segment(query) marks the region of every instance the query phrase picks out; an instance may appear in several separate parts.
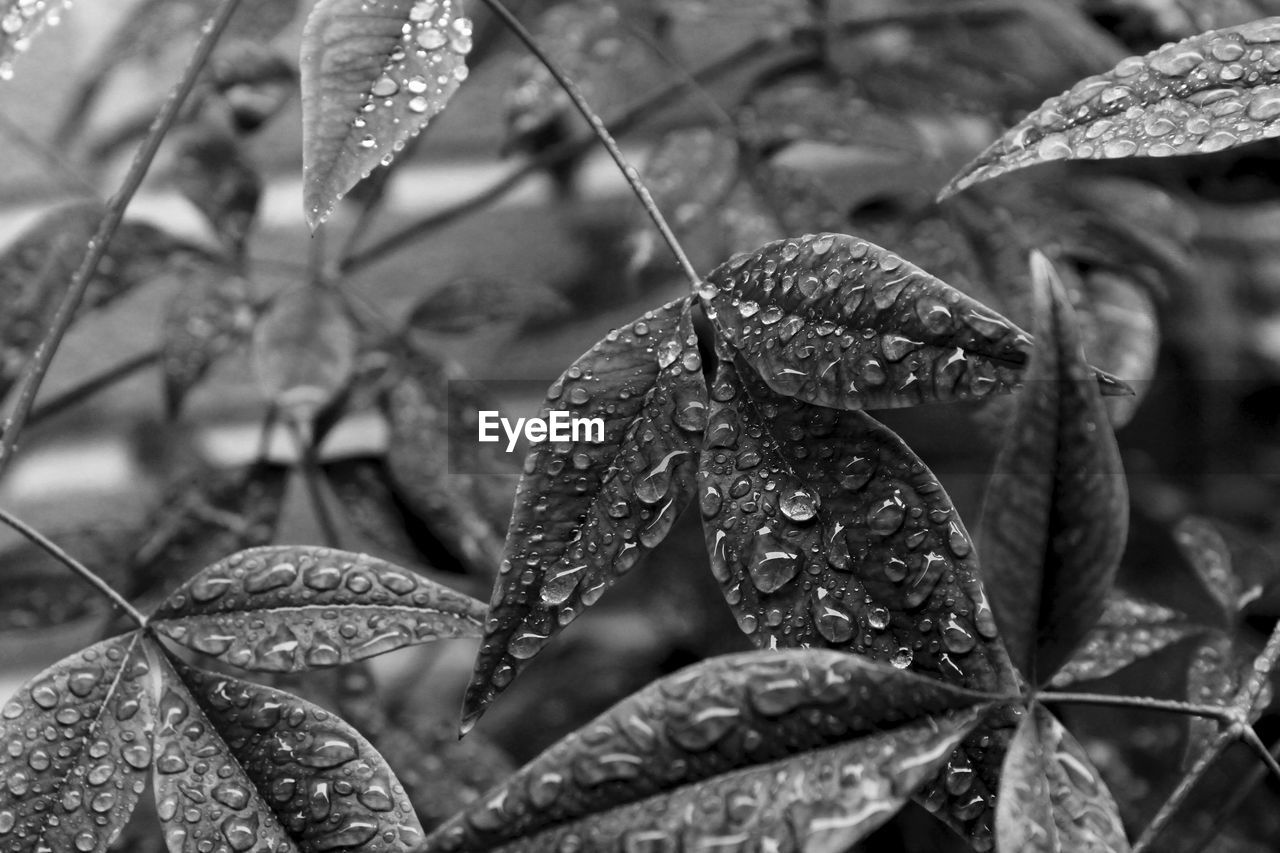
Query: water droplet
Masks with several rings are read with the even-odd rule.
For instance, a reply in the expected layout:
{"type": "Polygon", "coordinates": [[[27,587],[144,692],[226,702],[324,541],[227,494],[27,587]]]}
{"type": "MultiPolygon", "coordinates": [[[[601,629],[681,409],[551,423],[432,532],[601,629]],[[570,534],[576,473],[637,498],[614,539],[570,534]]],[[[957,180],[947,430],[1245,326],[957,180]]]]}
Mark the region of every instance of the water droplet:
{"type": "Polygon", "coordinates": [[[6,809],[0,811],[0,835],[6,835],[12,831],[16,823],[16,816],[13,811],[6,809]]]}
{"type": "Polygon", "coordinates": [[[899,669],[907,669],[912,663],[915,656],[911,648],[903,646],[898,648],[890,658],[891,665],[899,669]]]}
{"type": "Polygon", "coordinates": [[[773,593],[785,586],[799,573],[803,563],[803,558],[799,551],[789,544],[777,541],[768,528],[762,528],[756,535],[754,552],[748,568],[753,583],[762,593],[773,593]]]}
{"type": "Polygon", "coordinates": [[[103,671],[98,665],[74,669],[68,674],[68,688],[72,694],[80,698],[88,697],[103,676],[103,671]]]}
{"type": "Polygon", "coordinates": [[[868,525],[872,531],[882,536],[888,536],[898,531],[902,526],[905,519],[905,509],[899,500],[894,498],[881,501],[868,512],[868,525]]]}
{"type": "Polygon", "coordinates": [[[94,849],[97,843],[97,838],[90,830],[84,830],[76,834],[73,842],[76,849],[85,853],[94,849]]]}
{"type": "Polygon", "coordinates": [[[843,605],[828,594],[825,595],[816,595],[812,600],[811,608],[813,612],[815,626],[819,634],[830,643],[841,645],[848,643],[855,634],[853,617],[843,605]]]}
{"type": "Polygon", "coordinates": [[[636,497],[642,502],[649,505],[655,505],[664,499],[669,492],[672,481],[674,462],[680,457],[688,455],[688,451],[676,450],[667,453],[660,462],[637,480],[634,486],[636,497]]]}
{"type": "Polygon", "coordinates": [[[59,696],[57,691],[51,682],[47,681],[41,681],[34,685],[30,689],[30,695],[34,703],[41,708],[45,710],[50,710],[56,706],[59,700],[59,696]]]}
{"type": "Polygon", "coordinates": [[[151,748],[149,742],[143,741],[126,745],[121,751],[121,755],[126,763],[131,767],[137,770],[144,770],[151,764],[151,748]]]}
{"type": "Polygon", "coordinates": [[[388,97],[396,94],[399,90],[399,85],[393,78],[388,75],[382,75],[373,85],[371,89],[371,94],[376,97],[388,97]]]}
{"type": "Polygon", "coordinates": [[[258,839],[259,827],[259,816],[252,812],[246,815],[231,815],[220,826],[223,835],[232,850],[242,853],[252,848],[258,839]]]}
{"type": "Polygon", "coordinates": [[[156,767],[159,772],[166,774],[175,774],[183,772],[188,768],[188,764],[178,744],[174,742],[169,742],[165,746],[161,754],[156,761],[156,767]]]}
{"type": "Polygon", "coordinates": [[[779,509],[784,516],[793,522],[802,523],[810,521],[816,517],[819,506],[819,500],[817,495],[804,487],[794,487],[784,492],[779,500],[779,509]]]}
{"type": "Polygon", "coordinates": [[[435,28],[428,27],[423,29],[419,34],[417,38],[417,43],[422,47],[428,50],[435,50],[443,47],[447,43],[448,38],[444,32],[435,28]]]}
{"type": "Polygon", "coordinates": [[[942,633],[943,643],[950,652],[957,654],[964,654],[972,651],[976,644],[976,639],[972,633],[959,619],[956,614],[950,613],[942,622],[942,633]]]}
{"type": "Polygon", "coordinates": [[[877,605],[870,608],[868,612],[868,624],[874,629],[879,630],[883,630],[888,627],[890,620],[890,612],[885,606],[877,605]]]}
{"type": "Polygon", "coordinates": [[[739,709],[728,706],[713,705],[708,707],[692,709],[687,715],[670,720],[667,725],[667,733],[672,740],[683,748],[693,751],[704,751],[721,740],[741,724],[739,709]]]}
{"type": "Polygon", "coordinates": [[[315,768],[332,768],[354,760],[358,755],[357,746],[346,735],[331,731],[327,732],[318,730],[313,732],[312,739],[308,749],[299,750],[296,755],[296,760],[302,765],[315,768]]]}

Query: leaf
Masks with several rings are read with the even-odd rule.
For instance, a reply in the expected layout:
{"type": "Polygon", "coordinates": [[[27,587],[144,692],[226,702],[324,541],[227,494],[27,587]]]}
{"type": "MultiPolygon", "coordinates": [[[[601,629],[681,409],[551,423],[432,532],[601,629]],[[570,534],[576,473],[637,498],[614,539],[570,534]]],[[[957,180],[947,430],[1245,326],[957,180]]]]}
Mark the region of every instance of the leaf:
{"type": "Polygon", "coordinates": [[[466,334],[482,330],[499,334],[498,324],[528,321],[542,315],[558,316],[569,313],[569,303],[558,291],[545,285],[534,283],[519,283],[509,280],[490,277],[463,275],[447,281],[419,300],[410,312],[406,327],[408,333],[466,334]]]}
{"type": "Polygon", "coordinates": [[[391,769],[368,741],[338,717],[287,693],[189,667],[153,646],[161,678],[155,783],[157,805],[170,853],[195,853],[209,849],[301,851],[357,848],[374,853],[411,849],[421,838],[421,826],[391,769]]]}
{"type": "Polygon", "coordinates": [[[251,39],[223,40],[210,60],[210,75],[215,89],[230,108],[234,129],[242,133],[252,133],[279,113],[298,91],[298,73],[292,62],[275,49],[251,39]]]}
{"type": "Polygon", "coordinates": [[[436,639],[479,636],[484,616],[483,604],[390,563],[365,555],[306,546],[277,546],[244,550],[204,569],[163,602],[149,622],[162,635],[242,669],[273,672],[289,672],[337,665],[436,639]]]}
{"type": "Polygon", "coordinates": [[[1256,596],[1256,591],[1245,592],[1241,580],[1233,569],[1229,547],[1217,528],[1207,519],[1187,516],[1174,527],[1173,535],[1178,548],[1205,590],[1217,606],[1227,625],[1238,623],[1244,603],[1256,596]]]}
{"type": "Polygon", "coordinates": [[[153,700],[149,690],[149,667],[141,649],[142,635],[136,632],[98,643],[58,662],[22,686],[1,711],[5,749],[0,755],[0,770],[7,782],[0,799],[0,832],[7,851],[105,851],[127,822],[136,805],[152,761],[153,700]]]}
{"type": "MultiPolygon", "coordinates": [[[[1243,684],[1244,676],[1251,667],[1251,660],[1239,652],[1230,636],[1216,632],[1200,641],[1188,662],[1186,692],[1187,701],[1198,704],[1228,706],[1243,684]]],[[[1202,755],[1221,730],[1221,724],[1216,720],[1192,716],[1188,720],[1187,741],[1183,757],[1183,770],[1188,769],[1202,755]]],[[[1256,707],[1250,715],[1250,723],[1256,722],[1264,708],[1256,707]]]]}
{"type": "Polygon", "coordinates": [[[1092,851],[1096,853],[1123,853],[1130,849],[1114,799],[1081,746],[1046,709],[1035,703],[1019,727],[1004,763],[1002,788],[997,807],[997,840],[1000,853],[1065,853],[1069,851],[1092,851]]]}
{"type": "Polygon", "coordinates": [[[691,316],[691,300],[681,298],[611,333],[576,361],[550,388],[541,417],[600,419],[603,423],[602,441],[587,433],[572,441],[539,440],[531,448],[518,489],[482,648],[463,705],[463,728],[469,729],[497,695],[550,639],[663,540],[693,496],[698,443],[706,423],[706,389],[691,316]]]}
{"type": "Polygon", "coordinates": [[[546,750],[507,781],[429,836],[425,851],[553,851],[577,844],[576,849],[623,849],[627,844],[689,849],[755,841],[777,851],[841,850],[895,813],[918,784],[938,767],[977,717],[963,709],[982,703],[982,696],[843,653],[817,649],[780,652],[751,652],[710,659],[653,683],[546,750]]]}
{"type": "Polygon", "coordinates": [[[1128,495],[1119,453],[1091,370],[1084,359],[1074,315],[1056,273],[1042,254],[1031,256],[1036,303],[1036,329],[1042,343],[1033,356],[1021,397],[985,497],[980,542],[992,603],[1013,662],[1034,684],[1046,681],[1065,662],[1101,616],[1124,548],[1128,527],[1128,495]]]}
{"type": "Polygon", "coordinates": [[[323,463],[322,470],[342,509],[355,526],[368,540],[395,557],[408,562],[422,561],[424,557],[407,529],[411,521],[405,516],[392,491],[387,470],[382,458],[355,458],[323,463]]]}
{"type": "MultiPolygon", "coordinates": [[[[87,584],[69,583],[65,566],[51,556],[41,547],[23,539],[0,551],[0,587],[5,590],[0,603],[0,631],[26,634],[53,626],[64,625],[104,611],[106,602],[99,592],[87,584]]],[[[136,534],[132,529],[90,524],[45,533],[70,554],[92,554],[99,575],[113,586],[125,579],[128,545],[136,534]]]]}
{"type": "Polygon", "coordinates": [[[1114,591],[1108,596],[1102,615],[1072,655],[1052,676],[1049,683],[1059,689],[1078,682],[1096,680],[1107,677],[1136,662],[1145,659],[1182,640],[1207,631],[1204,626],[1190,622],[1185,615],[1160,605],[1114,591]]]}
{"type": "Polygon", "coordinates": [[[944,196],[1010,171],[1043,162],[1066,159],[1111,159],[1135,156],[1158,157],[1216,152],[1280,134],[1280,77],[1275,69],[1280,61],[1280,18],[1268,18],[1205,33],[1160,48],[1142,57],[1125,58],[1109,72],[1085,78],[1064,93],[1046,101],[965,167],[942,192],[944,196]]]}
{"type": "Polygon", "coordinates": [[[356,330],[338,296],[325,286],[311,285],[291,290],[276,297],[253,331],[253,359],[258,382],[264,396],[298,424],[310,426],[346,387],[354,372],[357,346],[356,330]]]}
{"type": "Polygon", "coordinates": [[[223,244],[235,259],[243,257],[246,241],[255,220],[263,186],[262,178],[246,156],[242,146],[233,136],[209,122],[197,122],[176,132],[173,178],[178,189],[206,218],[223,244]]]}
{"type": "Polygon", "coordinates": [[[710,418],[698,476],[699,499],[712,569],[743,630],[761,647],[825,646],[851,652],[964,687],[991,692],[1013,689],[1013,674],[997,636],[996,625],[979,579],[971,541],[942,486],[900,438],[863,412],[842,412],[775,395],[738,359],[725,352],[712,387],[710,418]]]}
{"type": "Polygon", "coordinates": [[[204,377],[210,368],[222,357],[250,338],[257,312],[251,298],[249,282],[224,265],[197,263],[187,266],[181,275],[181,288],[167,301],[161,323],[160,340],[166,409],[171,418],[177,415],[187,395],[204,377]]]}
{"type": "Polygon", "coordinates": [[[468,74],[465,58],[472,46],[472,22],[461,14],[461,0],[385,0],[374,10],[363,0],[319,0],[310,13],[302,38],[301,79],[303,107],[304,207],[312,231],[326,219],[346,192],[379,164],[388,165],[402,146],[440,112],[468,74]]]}
{"type": "Polygon", "coordinates": [[[33,38],[47,25],[53,26],[59,23],[61,16],[71,5],[70,0],[45,0],[39,3],[28,0],[8,0],[0,8],[0,80],[7,81],[14,76],[13,62],[17,55],[25,51],[33,38]]]}

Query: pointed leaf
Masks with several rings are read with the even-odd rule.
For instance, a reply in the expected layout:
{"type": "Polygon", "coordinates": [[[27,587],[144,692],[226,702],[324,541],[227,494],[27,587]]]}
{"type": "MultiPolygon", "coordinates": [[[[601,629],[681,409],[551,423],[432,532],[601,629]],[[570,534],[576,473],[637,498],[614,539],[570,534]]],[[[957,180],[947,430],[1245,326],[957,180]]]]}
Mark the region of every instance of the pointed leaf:
{"type": "Polygon", "coordinates": [[[364,0],[320,0],[311,11],[302,37],[301,78],[303,105],[304,203],[307,220],[313,230],[329,216],[340,198],[375,167],[389,164],[396,153],[442,109],[468,74],[465,57],[472,47],[472,21],[462,15],[460,0],[384,0],[374,8],[364,0]]]}
{"type": "Polygon", "coordinates": [[[0,833],[6,851],[77,851],[103,853],[123,828],[135,808],[152,761],[153,700],[149,688],[149,667],[141,649],[142,635],[137,632],[107,640],[60,661],[22,686],[3,708],[3,741],[6,747],[0,754],[0,771],[7,783],[0,795],[0,833]]]}
{"type": "Polygon", "coordinates": [[[581,357],[550,388],[542,416],[601,419],[604,433],[567,441],[542,440],[532,446],[518,490],[483,646],[464,701],[464,727],[469,727],[522,667],[557,633],[666,536],[675,520],[692,499],[699,441],[706,422],[706,389],[691,316],[691,300],[681,298],[612,333],[581,357]]]}
{"type": "Polygon", "coordinates": [[[427,851],[558,850],[577,841],[580,849],[622,849],[626,842],[700,849],[699,843],[775,839],[779,851],[844,849],[823,842],[855,839],[894,813],[918,784],[939,766],[977,717],[970,709],[985,697],[840,652],[813,649],[782,652],[751,652],[710,659],[652,684],[545,751],[509,780],[428,837],[427,851]]]}
{"type": "Polygon", "coordinates": [[[248,159],[241,143],[232,135],[211,122],[197,122],[176,132],[173,176],[176,187],[205,217],[233,257],[243,257],[245,242],[254,223],[263,187],[263,181],[256,168],[248,159]]]}
{"type": "Polygon", "coordinates": [[[863,412],[840,412],[776,395],[737,358],[723,358],[712,389],[712,408],[697,483],[712,568],[741,626],[757,644],[773,647],[823,645],[849,651],[972,689],[992,691],[1012,689],[1013,674],[996,634],[996,626],[979,579],[971,541],[942,486],[901,439],[863,412]]]}
{"type": "Polygon", "coordinates": [[[405,646],[445,638],[478,636],[484,617],[483,604],[397,566],[366,555],[305,546],[278,546],[245,550],[203,570],[160,605],[149,623],[156,631],[180,643],[246,670],[285,672],[332,666],[381,654],[405,646]]]}
{"type": "Polygon", "coordinates": [[[1019,727],[1005,761],[1001,793],[997,807],[997,840],[999,853],[1073,853],[1078,850],[1093,853],[1124,853],[1130,849],[1114,799],[1078,741],[1045,709],[1037,704],[1027,713],[1019,727]]]}
{"type": "Polygon", "coordinates": [[[1135,156],[1159,157],[1216,152],[1280,134],[1280,18],[1266,18],[1246,24],[1204,33],[1158,49],[1141,57],[1127,57],[1109,72],[1085,78],[1068,91],[1049,99],[962,170],[943,193],[955,193],[973,184],[1036,163],[1065,159],[1108,159],[1135,156]]]}
{"type": "Polygon", "coordinates": [[[985,499],[980,542],[993,605],[1013,661],[1032,682],[1046,682],[1084,638],[1102,614],[1128,534],[1128,496],[1120,456],[1092,371],[1084,360],[1074,315],[1061,284],[1046,258],[1036,252],[1032,259],[1036,304],[1036,328],[1042,342],[1034,354],[1010,430],[1000,454],[985,499]]]}
{"type": "Polygon", "coordinates": [[[171,416],[176,416],[186,396],[203,378],[213,364],[235,347],[248,339],[253,328],[256,311],[250,298],[249,283],[224,265],[198,263],[188,266],[180,289],[166,304],[160,332],[166,408],[171,416]]]}
{"type": "Polygon", "coordinates": [[[1050,679],[1051,686],[1061,689],[1073,683],[1104,678],[1136,662],[1147,658],[1184,639],[1204,632],[1207,628],[1189,621],[1185,615],[1157,604],[1134,598],[1119,592],[1113,592],[1108,598],[1101,616],[1072,655],[1050,679]]]}
{"type": "Polygon", "coordinates": [[[198,853],[212,849],[233,850],[266,849],[283,852],[354,848],[375,853],[409,850],[421,839],[422,829],[401,787],[386,762],[366,739],[340,718],[288,693],[189,667],[152,646],[161,676],[156,749],[155,794],[170,853],[198,853]]]}
{"type": "Polygon", "coordinates": [[[13,62],[17,55],[25,51],[33,38],[47,25],[56,25],[64,11],[71,5],[71,0],[44,0],[40,3],[29,0],[7,0],[0,7],[0,80],[9,80],[14,76],[13,62]]]}
{"type": "Polygon", "coordinates": [[[1247,600],[1241,580],[1233,569],[1229,547],[1216,527],[1208,520],[1196,517],[1186,517],[1177,524],[1173,533],[1175,542],[1202,586],[1218,607],[1228,625],[1233,625],[1239,620],[1243,602],[1247,600]]]}

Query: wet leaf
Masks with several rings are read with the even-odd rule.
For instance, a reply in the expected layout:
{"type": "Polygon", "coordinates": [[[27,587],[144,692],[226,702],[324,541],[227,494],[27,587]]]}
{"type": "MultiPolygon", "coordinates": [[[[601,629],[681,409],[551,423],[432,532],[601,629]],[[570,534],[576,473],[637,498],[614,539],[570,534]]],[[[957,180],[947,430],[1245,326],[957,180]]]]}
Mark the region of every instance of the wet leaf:
{"type": "Polygon", "coordinates": [[[29,0],[6,0],[0,8],[0,81],[12,79],[14,72],[13,63],[17,56],[28,48],[30,41],[46,26],[58,25],[62,14],[71,6],[71,0],[43,0],[36,2],[29,0]]]}
{"type": "Polygon", "coordinates": [[[245,242],[254,223],[263,186],[262,179],[254,165],[248,160],[241,144],[232,136],[210,123],[197,122],[176,132],[173,178],[178,190],[205,216],[224,245],[233,257],[241,258],[245,250],[245,242]]]}
{"type": "Polygon", "coordinates": [[[977,718],[971,708],[985,697],[847,654],[815,649],[780,652],[758,651],[710,659],[650,685],[542,753],[506,782],[429,836],[426,851],[552,851],[577,843],[577,849],[621,849],[628,843],[698,848],[700,843],[757,840],[779,851],[841,850],[896,812],[914,789],[938,767],[977,718]]]}
{"type": "Polygon", "coordinates": [[[1109,159],[1136,156],[1159,157],[1216,152],[1280,134],[1280,18],[1266,18],[1246,24],[1204,33],[1158,49],[1141,57],[1125,58],[1109,72],[1085,78],[1064,93],[1046,101],[967,166],[944,190],[944,196],[1001,174],[1041,162],[1066,159],[1109,159]]]}
{"type": "Polygon", "coordinates": [[[7,783],[0,805],[0,846],[6,851],[56,850],[102,853],[128,821],[145,786],[152,759],[153,700],[149,689],[149,667],[141,648],[141,634],[136,632],[101,642],[60,661],[22,686],[2,709],[4,750],[0,755],[0,770],[7,783]]]}
{"type": "MultiPolygon", "coordinates": [[[[1200,642],[1188,662],[1186,692],[1187,701],[1198,704],[1228,706],[1243,684],[1244,677],[1251,665],[1249,658],[1239,652],[1230,635],[1215,633],[1200,642]]],[[[1219,721],[1192,716],[1188,718],[1187,741],[1183,758],[1183,768],[1187,769],[1203,754],[1221,730],[1219,721]]],[[[1261,715],[1263,708],[1256,708],[1250,716],[1250,723],[1255,722],[1261,715]]]]}
{"type": "Polygon", "coordinates": [[[1185,615],[1161,605],[1135,598],[1114,591],[1108,598],[1101,616],[1072,655],[1050,679],[1050,684],[1059,689],[1078,682],[1096,680],[1106,677],[1140,660],[1145,659],[1186,638],[1205,632],[1207,628],[1189,621],[1185,615]]]}
{"type": "Polygon", "coordinates": [[[189,667],[153,646],[161,679],[156,739],[155,786],[158,811],[171,853],[192,853],[212,849],[324,850],[357,848],[372,853],[409,849],[421,839],[421,828],[403,790],[383,758],[363,736],[339,718],[288,693],[189,667]]]}
{"type": "Polygon", "coordinates": [[[303,35],[301,78],[304,120],[304,204],[307,220],[313,230],[326,219],[346,192],[378,165],[388,165],[398,151],[442,109],[468,74],[465,58],[472,46],[472,22],[462,14],[460,0],[383,0],[374,7],[365,0],[320,0],[311,11],[303,35]]]}
{"type": "Polygon", "coordinates": [[[357,341],[356,330],[339,297],[327,287],[312,285],[291,290],[276,297],[253,331],[253,360],[259,385],[264,396],[298,424],[309,425],[345,389],[354,372],[357,341]]]}
{"type": "Polygon", "coordinates": [[[186,397],[220,358],[250,338],[256,314],[248,281],[221,264],[195,263],[186,268],[178,291],[168,300],[161,323],[160,339],[166,408],[171,417],[176,416],[186,397]]]}
{"type": "Polygon", "coordinates": [[[550,639],[665,538],[676,519],[693,497],[698,446],[706,421],[706,389],[691,316],[691,300],[681,298],[613,332],[576,361],[549,389],[542,418],[588,418],[602,421],[603,433],[581,433],[576,440],[534,442],[518,489],[485,637],[464,702],[463,727],[470,728],[493,699],[550,639]]]}
{"type": "Polygon", "coordinates": [[[1032,683],[1045,682],[1064,663],[1101,616],[1125,543],[1128,527],[1128,495],[1119,454],[1091,369],[1084,360],[1078,328],[1060,280],[1043,254],[1032,254],[1036,304],[1036,330],[1044,343],[1036,349],[1026,376],[1027,382],[986,492],[980,541],[991,599],[1012,660],[1032,683]]]}
{"type": "Polygon", "coordinates": [[[543,284],[514,281],[489,277],[464,275],[447,281],[417,302],[410,313],[406,328],[409,333],[465,334],[484,329],[497,334],[497,324],[526,321],[541,316],[568,314],[569,304],[559,292],[543,284]]]}
{"type": "Polygon", "coordinates": [[[342,509],[359,531],[378,547],[407,562],[421,561],[423,557],[407,529],[410,521],[404,514],[393,493],[383,459],[356,458],[323,463],[322,470],[342,509]]]}
{"type": "Polygon", "coordinates": [[[1065,853],[1069,851],[1093,851],[1097,853],[1123,853],[1130,849],[1114,798],[1090,761],[1081,744],[1045,709],[1036,703],[1022,721],[1005,760],[1001,793],[997,807],[997,840],[1000,853],[1065,853]]]}
{"type": "Polygon", "coordinates": [[[1206,519],[1187,516],[1174,527],[1173,535],[1177,546],[1205,590],[1217,606],[1227,626],[1239,621],[1241,611],[1245,603],[1256,595],[1256,590],[1244,591],[1241,580],[1234,570],[1228,545],[1216,527],[1206,519]]]}
{"type": "Polygon", "coordinates": [[[151,619],[151,626],[166,637],[243,669],[283,673],[332,666],[378,655],[398,648],[439,639],[478,636],[485,616],[482,603],[435,583],[408,570],[367,555],[306,546],[277,546],[245,550],[206,568],[167,598],[151,619]]]}
{"type": "Polygon", "coordinates": [[[758,645],[770,647],[823,646],[848,651],[971,689],[993,691],[1012,689],[1013,677],[978,575],[971,540],[940,483],[898,436],[866,414],[821,408],[774,394],[737,359],[724,358],[713,383],[710,419],[698,477],[699,502],[713,571],[742,628],[758,645]]]}

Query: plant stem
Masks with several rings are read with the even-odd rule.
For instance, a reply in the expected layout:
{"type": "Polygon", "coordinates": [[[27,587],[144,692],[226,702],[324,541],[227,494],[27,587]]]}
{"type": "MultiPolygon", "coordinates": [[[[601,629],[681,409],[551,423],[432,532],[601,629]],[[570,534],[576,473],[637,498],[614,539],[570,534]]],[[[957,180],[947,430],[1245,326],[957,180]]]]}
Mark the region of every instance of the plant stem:
{"type": "MultiPolygon", "coordinates": [[[[1268,772],[1266,767],[1255,767],[1244,780],[1237,786],[1228,800],[1215,814],[1209,831],[1194,845],[1188,847],[1186,853],[1200,853],[1217,838],[1225,828],[1227,823],[1242,806],[1257,785],[1262,782],[1268,772]]],[[[1274,759],[1280,750],[1280,741],[1268,751],[1274,759]]]]}
{"type": "Polygon", "coordinates": [[[101,372],[90,377],[46,400],[33,409],[28,419],[28,425],[37,424],[64,411],[127,378],[158,363],[163,355],[159,348],[153,348],[123,361],[101,372]]]}
{"type": "Polygon", "coordinates": [[[300,458],[299,467],[311,502],[314,515],[327,547],[338,549],[342,549],[342,541],[335,519],[331,512],[323,489],[322,474],[314,444],[307,435],[307,430],[294,418],[285,413],[285,420],[292,435],[300,458]]]}
{"type": "Polygon", "coordinates": [[[36,530],[5,510],[0,509],[0,521],[13,529],[50,555],[101,592],[141,628],[147,627],[147,618],[137,610],[115,590],[89,568],[78,561],[55,543],[36,530]]]}
{"type": "Polygon", "coordinates": [[[1260,696],[1266,687],[1280,657],[1280,622],[1277,621],[1263,649],[1254,661],[1247,682],[1237,696],[1233,705],[1247,716],[1253,712],[1260,696]]]}
{"type": "Polygon", "coordinates": [[[1230,731],[1222,731],[1198,758],[1167,799],[1132,848],[1132,853],[1144,853],[1148,850],[1191,792],[1196,784],[1234,737],[1230,731]]]}
{"type": "Polygon", "coordinates": [[[8,465],[17,449],[19,437],[29,416],[40,386],[110,243],[130,202],[144,179],[164,138],[172,127],[183,105],[193,89],[240,0],[223,0],[206,26],[193,56],[180,81],[160,110],[134,159],[120,188],[107,204],[107,210],[61,303],[50,326],[23,372],[13,407],[5,418],[0,436],[0,473],[8,465]]]}
{"type": "Polygon", "coordinates": [[[1240,734],[1244,742],[1253,749],[1276,780],[1280,782],[1280,765],[1251,726],[1240,729],[1240,734]]]}
{"type": "Polygon", "coordinates": [[[1231,721],[1231,710],[1221,706],[1198,704],[1177,700],[1169,700],[1147,697],[1086,693],[1058,692],[1040,692],[1035,698],[1046,705],[1054,702],[1131,708],[1155,711],[1163,711],[1191,716],[1215,719],[1224,722],[1231,721]]]}
{"type": "Polygon", "coordinates": [[[640,179],[638,173],[627,161],[602,119],[587,103],[576,86],[541,48],[531,34],[510,12],[500,0],[483,0],[512,31],[553,77],[566,93],[578,111],[590,124],[594,133],[606,149],[673,254],[692,287],[697,287],[701,280],[647,188],[640,179]]]}

